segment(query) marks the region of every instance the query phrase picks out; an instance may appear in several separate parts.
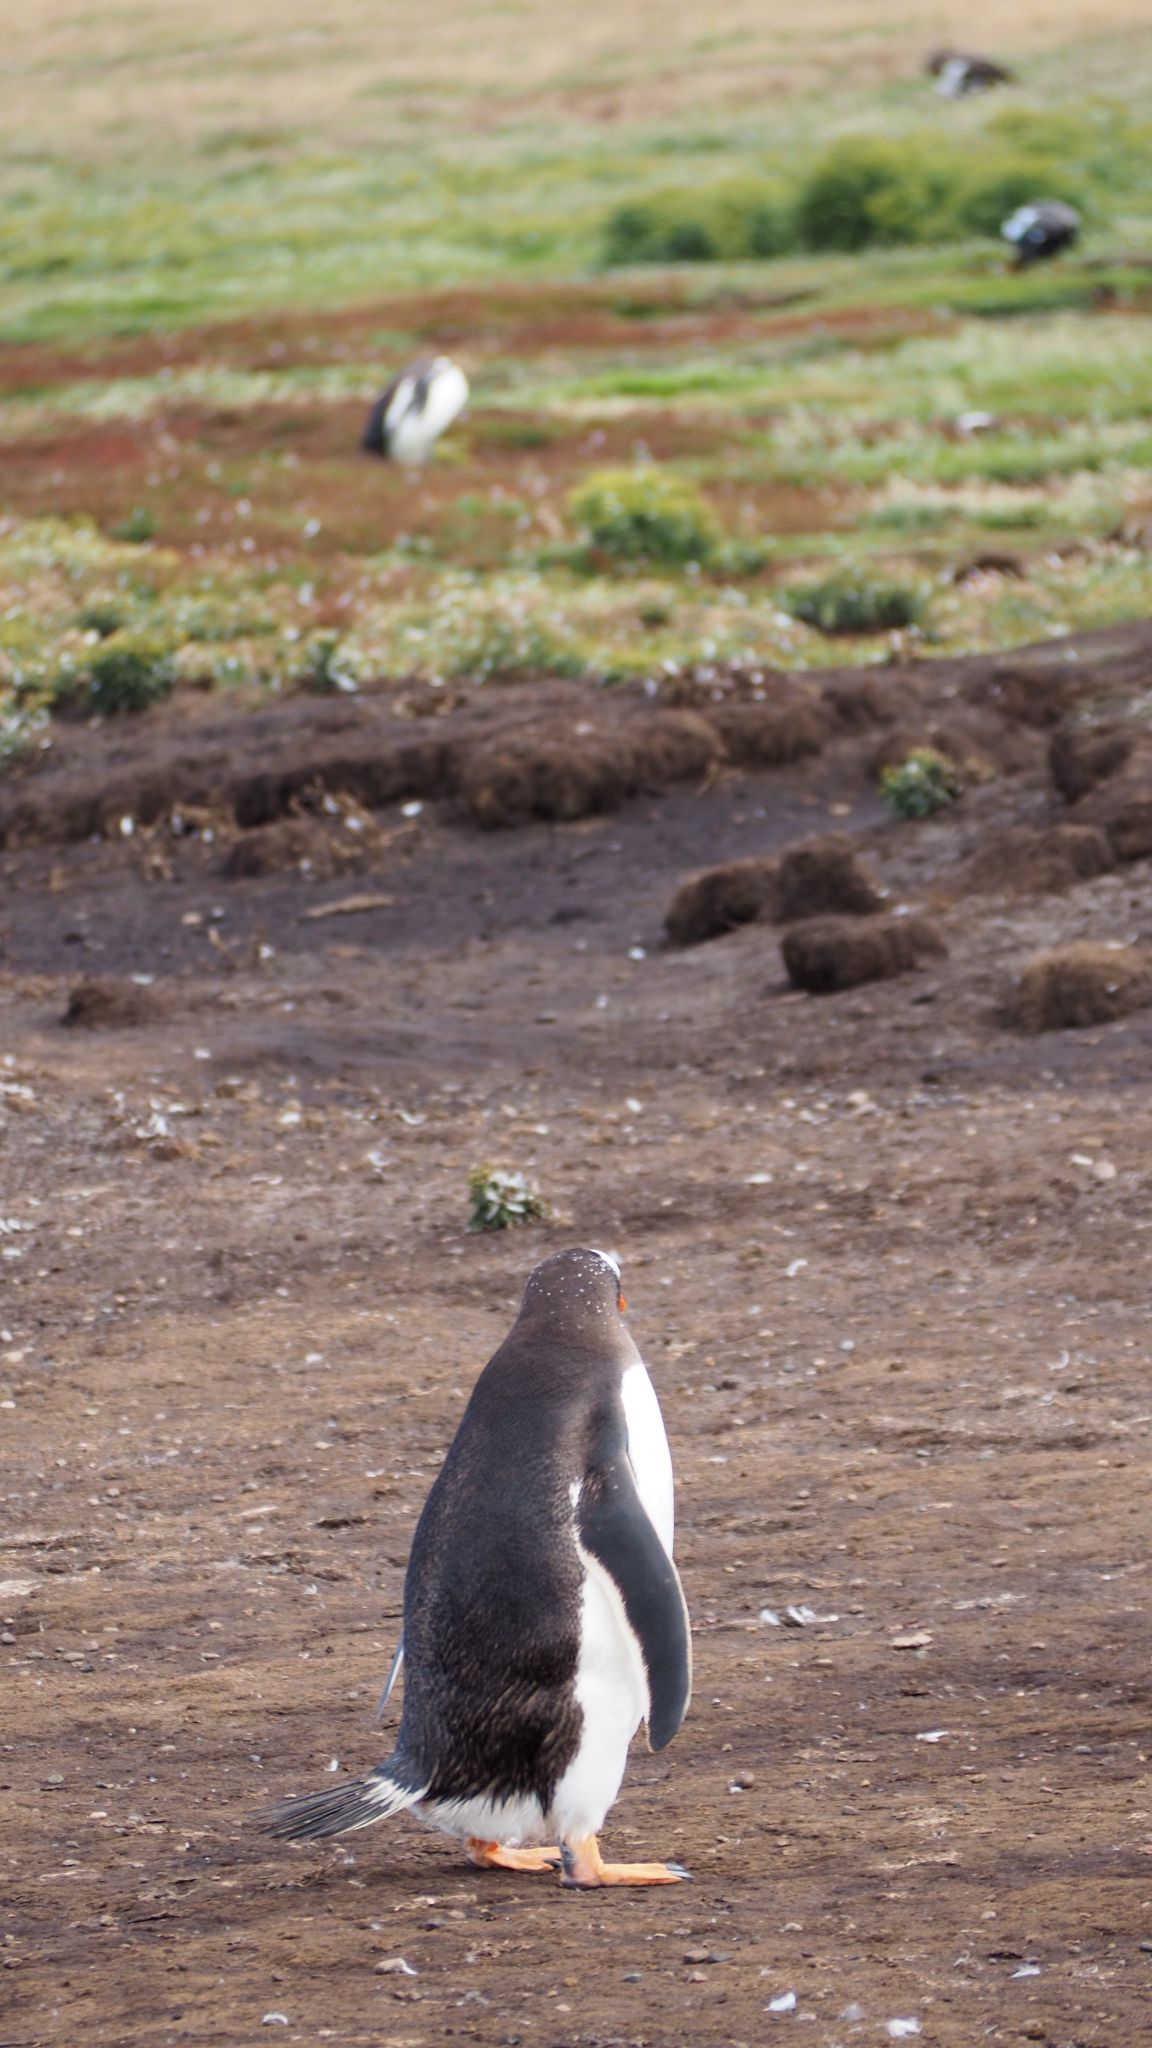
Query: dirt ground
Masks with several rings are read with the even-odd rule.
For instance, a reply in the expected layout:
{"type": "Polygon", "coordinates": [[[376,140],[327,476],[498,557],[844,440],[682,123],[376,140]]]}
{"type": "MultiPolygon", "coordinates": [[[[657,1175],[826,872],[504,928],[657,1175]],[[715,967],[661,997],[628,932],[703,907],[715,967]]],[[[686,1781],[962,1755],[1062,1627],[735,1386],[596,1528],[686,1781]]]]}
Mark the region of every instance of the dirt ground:
{"type": "Polygon", "coordinates": [[[335,2041],[424,2048],[453,2037],[512,2048],[751,2048],[800,2028],[813,2043],[1029,2041],[1102,2048],[1146,2040],[1152,1924],[1147,1625],[1152,1010],[1103,1026],[1023,1037],[999,1020],[1010,977],[1042,947],[1152,932],[1152,871],[1144,859],[1048,896],[958,892],[944,882],[994,831],[1060,817],[1038,741],[1026,761],[921,825],[886,819],[857,741],[778,770],[727,769],[587,817],[482,833],[448,796],[374,814],[370,853],[355,874],[289,866],[229,879],[216,830],[15,846],[0,856],[0,1424],[5,1498],[0,1529],[2,2043],[335,2041]],[[452,1843],[405,1819],[323,1850],[277,1846],[250,1826],[254,1807],[370,1766],[390,1745],[371,1717],[394,1646],[411,1528],[475,1376],[505,1332],[531,1264],[561,1243],[610,1245],[622,1258],[631,1325],[663,1400],[677,1473],[680,1563],[695,1634],[696,1697],[680,1737],[656,1759],[638,1742],[605,1848],[685,1862],[695,1882],[668,1891],[569,1896],[552,1881],[470,1870],[452,1843]],[[789,991],[776,928],[759,923],[681,953],[662,944],[664,905],[688,869],[784,847],[835,824],[899,903],[929,910],[949,949],[919,972],[824,998],[789,991]],[[555,1207],[551,1223],[481,1238],[466,1234],[468,1170],[486,1158],[525,1169],[555,1207]],[[60,1020],[82,974],[138,991],[135,1025],[63,1029],[60,1020]]]}

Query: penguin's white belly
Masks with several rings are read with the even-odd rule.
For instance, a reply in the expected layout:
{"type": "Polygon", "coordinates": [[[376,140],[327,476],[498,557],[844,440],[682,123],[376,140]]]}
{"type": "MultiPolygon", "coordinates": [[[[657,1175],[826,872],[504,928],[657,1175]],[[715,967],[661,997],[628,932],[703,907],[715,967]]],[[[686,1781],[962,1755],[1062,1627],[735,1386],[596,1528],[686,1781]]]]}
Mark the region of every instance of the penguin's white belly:
{"type": "Polygon", "coordinates": [[[545,1838],[544,1817],[540,1801],[531,1795],[499,1801],[480,1796],[465,1800],[439,1801],[424,1801],[415,1809],[435,1825],[454,1836],[497,1842],[509,1848],[542,1844],[545,1838]]]}
{"type": "Polygon", "coordinates": [[[581,1550],[585,1574],[581,1610],[581,1632],[574,1692],[583,1716],[578,1752],[557,1784],[546,1831],[578,1841],[598,1832],[618,1793],[626,1765],[629,1744],[648,1708],[648,1690],[639,1646],[626,1619],[618,1591],[597,1561],[581,1550]]]}

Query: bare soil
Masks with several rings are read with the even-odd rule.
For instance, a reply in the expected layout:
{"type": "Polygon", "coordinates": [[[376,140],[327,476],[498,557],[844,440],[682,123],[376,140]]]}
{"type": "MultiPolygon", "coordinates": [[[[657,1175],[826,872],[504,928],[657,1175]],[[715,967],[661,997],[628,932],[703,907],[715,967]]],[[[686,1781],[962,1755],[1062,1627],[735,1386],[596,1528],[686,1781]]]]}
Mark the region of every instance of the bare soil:
{"type": "MultiPolygon", "coordinates": [[[[916,2020],[924,2044],[1020,2039],[1095,2048],[1146,2041],[1152,1912],[1147,1625],[1152,1012],[1031,1037],[1002,1024],[1004,991],[1034,953],[1079,942],[1138,941],[1152,929],[1152,869],[1144,859],[1040,895],[954,887],[991,836],[1065,818],[1045,760],[1050,706],[1025,660],[1010,671],[1023,764],[920,825],[885,818],[868,767],[874,723],[775,770],[739,766],[625,796],[613,813],[483,832],[447,789],[409,818],[380,803],[362,869],[224,866],[246,828],[206,807],[180,837],[163,809],[147,831],[10,846],[0,857],[0,1253],[2,1808],[4,2043],[350,2041],[423,2048],[451,2039],[537,2048],[761,2044],[807,2021],[822,2048],[892,2039],[888,2022],[916,2020]],[[696,1698],[681,1736],[656,1759],[640,1743],[605,1839],[612,1854],[682,1860],[695,1882],[672,1890],[569,1896],[552,1881],[469,1870],[452,1843],[405,1820],[321,1851],[278,1847],[249,1825],[254,1807],[372,1764],[390,1744],[371,1719],[395,1641],[409,1535],[474,1377],[508,1326],[527,1271],[551,1247],[608,1244],[622,1255],[631,1324],[663,1399],[678,1476],[679,1552],[696,1642],[696,1698]],[[913,973],[823,998],[788,991],[777,929],[761,921],[681,952],[663,944],[664,908],[687,871],[785,849],[828,829],[846,830],[891,905],[930,914],[949,950],[913,973]],[[466,1234],[468,1170],[485,1158],[524,1168],[555,1206],[552,1223],[485,1238],[466,1234]],[[70,1029],[60,1023],[82,979],[149,991],[139,1009],[95,1005],[70,1029]]],[[[118,730],[118,760],[187,756],[180,701],[118,730]]],[[[107,786],[109,728],[61,733],[63,780],[107,786]]],[[[937,666],[938,683],[1004,705],[1008,671],[937,666]]],[[[1071,648],[1139,675],[1148,653],[1139,634],[1071,648]]]]}

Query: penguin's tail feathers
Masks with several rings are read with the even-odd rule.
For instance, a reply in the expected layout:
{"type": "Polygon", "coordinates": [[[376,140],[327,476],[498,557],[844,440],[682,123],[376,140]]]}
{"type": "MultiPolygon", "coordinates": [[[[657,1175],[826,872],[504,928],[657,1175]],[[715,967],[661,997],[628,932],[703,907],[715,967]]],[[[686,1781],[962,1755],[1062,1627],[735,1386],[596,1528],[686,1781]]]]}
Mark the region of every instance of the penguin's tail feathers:
{"type": "Polygon", "coordinates": [[[415,1805],[427,1790],[427,1786],[403,1784],[384,1764],[364,1778],[352,1780],[325,1790],[298,1797],[255,1814],[255,1824],[279,1838],[291,1841],[319,1840],[362,1829],[415,1805]]]}

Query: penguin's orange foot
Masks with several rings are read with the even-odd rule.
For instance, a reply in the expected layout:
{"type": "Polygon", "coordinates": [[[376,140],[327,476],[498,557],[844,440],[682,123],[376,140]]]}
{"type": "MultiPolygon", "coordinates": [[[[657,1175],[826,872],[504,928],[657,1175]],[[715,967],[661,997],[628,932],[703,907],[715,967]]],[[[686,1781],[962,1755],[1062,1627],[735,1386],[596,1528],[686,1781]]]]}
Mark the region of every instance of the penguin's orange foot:
{"type": "Polygon", "coordinates": [[[589,1889],[604,1886],[618,1886],[667,1884],[690,1880],[690,1873],[679,1865],[658,1863],[616,1864],[605,1863],[601,1858],[596,1836],[580,1841],[566,1841],[561,1844],[562,1884],[569,1888],[589,1889]]]}
{"type": "Polygon", "coordinates": [[[466,1842],[466,1851],[469,1861],[479,1867],[501,1868],[521,1872],[555,1871],[561,1866],[562,1851],[556,1846],[523,1849],[510,1848],[493,1841],[469,1837],[466,1842]]]}

